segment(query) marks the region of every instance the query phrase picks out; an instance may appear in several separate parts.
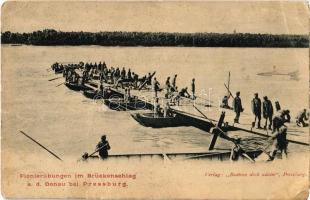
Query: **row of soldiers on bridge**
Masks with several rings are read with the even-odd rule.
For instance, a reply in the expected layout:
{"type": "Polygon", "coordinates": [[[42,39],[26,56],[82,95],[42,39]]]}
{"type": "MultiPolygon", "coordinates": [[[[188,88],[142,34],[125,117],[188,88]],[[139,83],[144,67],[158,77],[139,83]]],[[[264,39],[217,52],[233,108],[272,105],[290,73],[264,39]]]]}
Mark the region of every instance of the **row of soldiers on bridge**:
{"type": "MultiPolygon", "coordinates": [[[[275,101],[276,113],[275,115],[272,103],[267,96],[262,97],[264,100],[262,104],[260,97],[259,99],[258,93],[255,93],[253,98],[251,102],[252,113],[254,114],[254,120],[252,123],[252,127],[255,127],[256,123],[258,129],[263,129],[261,128],[267,129],[268,124],[268,129],[273,131],[273,132],[286,122],[291,122],[290,111],[288,110],[282,110],[279,102],[275,101]],[[262,115],[265,120],[264,127],[261,127],[261,119],[262,115]]],[[[245,110],[243,109],[240,96],[239,90],[233,100],[233,104],[232,108],[228,105],[228,101],[229,97],[224,95],[221,106],[223,108],[233,109],[236,114],[234,119],[234,123],[239,123],[240,114],[245,110]]],[[[304,109],[298,113],[296,117],[296,124],[299,126],[304,127],[308,125],[305,121],[308,120],[309,114],[306,109],[304,109]]]]}
{"type": "Polygon", "coordinates": [[[146,85],[151,85],[152,74],[150,73],[147,75],[141,77],[136,73],[130,70],[130,67],[127,71],[124,66],[121,70],[119,67],[107,67],[105,63],[96,65],[96,62],[94,65],[90,64],[86,64],[84,72],[86,77],[90,79],[96,77],[96,75],[101,82],[105,82],[110,84],[114,84],[116,88],[120,87],[124,88],[124,84],[126,83],[135,89],[138,89],[140,85],[146,82],[146,85]]]}
{"type": "MultiPolygon", "coordinates": [[[[66,81],[69,81],[73,83],[77,83],[78,79],[82,78],[81,82],[84,83],[91,79],[98,79],[102,82],[107,82],[105,83],[113,84],[117,89],[120,85],[124,89],[124,83],[128,84],[135,89],[138,89],[141,84],[146,83],[145,86],[151,85],[151,80],[153,75],[150,73],[140,78],[138,74],[134,72],[129,68],[127,72],[124,66],[121,70],[119,67],[112,67],[108,68],[105,62],[97,64],[87,63],[80,62],[79,64],[73,64],[61,65],[63,69],[63,74],[65,78],[66,76],[66,81]],[[77,69],[84,70],[81,76],[75,71],[77,69]]],[[[58,65],[58,63],[56,63],[51,66],[58,65]]]]}

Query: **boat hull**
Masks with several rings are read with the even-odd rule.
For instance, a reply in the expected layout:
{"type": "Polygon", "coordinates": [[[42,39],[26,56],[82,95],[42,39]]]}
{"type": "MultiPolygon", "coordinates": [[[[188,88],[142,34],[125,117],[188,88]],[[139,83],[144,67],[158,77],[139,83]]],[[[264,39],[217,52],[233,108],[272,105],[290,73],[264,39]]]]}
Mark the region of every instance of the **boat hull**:
{"type": "Polygon", "coordinates": [[[144,114],[138,113],[134,113],[130,115],[138,122],[142,125],[147,127],[158,128],[173,127],[182,126],[186,126],[189,124],[181,119],[177,113],[174,117],[157,117],[153,114],[155,113],[142,113],[144,114]]]}
{"type": "Polygon", "coordinates": [[[86,88],[82,86],[77,84],[73,83],[66,82],[65,85],[70,89],[76,91],[84,90],[86,88]]]}
{"type": "MultiPolygon", "coordinates": [[[[191,153],[168,153],[140,154],[119,154],[109,155],[106,159],[102,160],[99,156],[91,156],[86,160],[90,160],[113,161],[113,160],[118,161],[124,160],[131,161],[165,161],[165,160],[172,161],[176,161],[197,160],[211,160],[226,161],[230,160],[231,155],[231,151],[227,150],[225,151],[211,151],[207,152],[191,153]]],[[[263,152],[260,150],[255,150],[253,151],[247,151],[246,154],[253,160],[259,156],[263,152]]],[[[240,155],[239,160],[247,160],[249,159],[245,157],[240,155]]]]}
{"type": "Polygon", "coordinates": [[[148,110],[153,108],[152,105],[149,104],[143,101],[139,100],[133,100],[125,102],[124,101],[122,98],[109,98],[105,100],[105,103],[110,109],[119,111],[134,110],[148,110]]]}
{"type": "Polygon", "coordinates": [[[87,89],[83,91],[83,95],[88,98],[90,99],[94,99],[96,97],[97,93],[98,92],[92,89],[87,89]]]}

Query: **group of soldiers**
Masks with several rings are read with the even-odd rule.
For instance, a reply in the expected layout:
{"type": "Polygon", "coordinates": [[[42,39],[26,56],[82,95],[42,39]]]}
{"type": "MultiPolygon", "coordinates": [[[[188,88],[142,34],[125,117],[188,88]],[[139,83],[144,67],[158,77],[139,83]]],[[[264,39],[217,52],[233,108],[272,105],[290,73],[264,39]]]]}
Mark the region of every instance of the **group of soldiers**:
{"type": "Polygon", "coordinates": [[[178,87],[176,83],[177,78],[177,74],[176,73],[173,77],[172,81],[170,83],[170,76],[166,78],[165,85],[162,89],[160,86],[160,84],[155,76],[152,80],[152,90],[154,93],[155,104],[154,108],[154,112],[155,116],[160,116],[167,117],[171,116],[170,108],[170,104],[179,105],[181,99],[184,98],[195,100],[197,98],[195,94],[195,78],[192,79],[191,84],[191,95],[188,91],[188,87],[185,87],[179,90],[178,91],[178,87]],[[165,90],[165,94],[164,96],[167,102],[163,104],[163,108],[161,108],[158,102],[159,98],[157,93],[163,90],[165,90]]]}
{"type": "MultiPolygon", "coordinates": [[[[254,116],[254,120],[252,123],[252,127],[255,127],[257,124],[257,129],[263,129],[268,130],[266,129],[272,130],[272,134],[271,139],[273,140],[272,147],[269,160],[273,160],[279,150],[282,154],[283,151],[287,155],[287,145],[288,143],[286,138],[287,132],[287,127],[284,123],[291,122],[290,110],[281,109],[280,103],[277,100],[275,103],[276,112],[274,112],[273,103],[268,99],[267,95],[263,97],[263,104],[257,93],[255,93],[251,103],[252,112],[254,116]],[[262,115],[265,120],[264,127],[261,127],[261,119],[262,115]]],[[[228,106],[228,102],[229,96],[224,96],[221,106],[222,108],[233,109],[235,113],[234,123],[239,123],[240,114],[244,111],[241,100],[240,95],[239,90],[233,100],[232,107],[228,106]]],[[[298,113],[296,117],[296,125],[302,127],[309,126],[305,121],[309,119],[309,114],[306,109],[304,109],[298,113]]]]}
{"type": "Polygon", "coordinates": [[[196,87],[195,84],[195,78],[192,79],[191,84],[191,95],[188,91],[188,87],[185,87],[179,90],[178,91],[178,87],[176,84],[177,75],[176,73],[173,77],[172,82],[170,82],[170,77],[167,77],[164,88],[160,88],[160,84],[156,78],[156,76],[153,80],[152,85],[152,89],[154,92],[154,97],[157,98],[158,98],[158,92],[161,91],[163,90],[161,89],[165,89],[165,98],[171,100],[171,103],[178,104],[178,106],[181,98],[186,98],[194,100],[197,98],[195,94],[196,87]]]}
{"type": "MultiPolygon", "coordinates": [[[[279,128],[278,122],[279,120],[285,122],[291,122],[290,111],[288,110],[282,110],[279,102],[275,101],[276,113],[274,113],[274,109],[272,103],[267,96],[262,97],[264,100],[262,104],[260,97],[259,99],[258,93],[255,93],[253,98],[251,102],[252,113],[254,114],[254,120],[251,127],[255,127],[256,123],[258,129],[267,129],[268,124],[268,129],[274,131],[279,128]],[[262,115],[265,120],[264,127],[261,127],[261,119],[262,115]]],[[[234,119],[234,123],[239,123],[240,114],[244,111],[241,100],[240,95],[239,90],[233,100],[232,107],[236,114],[234,119]]],[[[298,113],[296,117],[296,125],[304,127],[308,125],[305,121],[308,120],[309,113],[304,109],[298,113]]],[[[228,105],[228,99],[226,95],[223,99],[221,107],[226,108],[231,108],[228,105]]]]}
{"type": "Polygon", "coordinates": [[[150,72],[148,75],[143,76],[140,78],[138,74],[134,72],[132,72],[130,68],[127,71],[124,66],[121,70],[119,67],[108,67],[105,63],[99,62],[99,64],[95,63],[94,64],[90,63],[85,63],[81,62],[78,64],[70,64],[62,65],[64,64],[55,63],[51,66],[53,70],[61,68],[64,76],[68,82],[73,83],[77,83],[82,84],[86,82],[91,79],[98,79],[102,82],[113,84],[117,89],[120,85],[123,89],[125,83],[134,89],[138,89],[141,84],[146,83],[145,86],[151,85],[152,75],[150,72]],[[81,73],[77,73],[80,69],[81,73]]]}
{"type": "MultiPolygon", "coordinates": [[[[178,90],[177,83],[177,74],[174,75],[172,79],[168,76],[165,82],[165,85],[162,89],[156,77],[154,77],[155,71],[153,74],[149,73],[141,78],[140,79],[137,73],[131,71],[131,69],[126,70],[123,66],[122,70],[119,67],[115,68],[114,67],[108,68],[104,62],[99,64],[85,63],[81,62],[78,64],[72,64],[64,65],[56,63],[51,66],[55,71],[63,68],[63,74],[68,82],[79,83],[79,79],[82,85],[89,80],[97,77],[100,81],[112,84],[117,88],[120,84],[123,89],[124,87],[126,93],[125,98],[130,99],[130,89],[141,89],[142,86],[148,89],[149,85],[154,92],[155,102],[154,111],[159,115],[166,117],[171,115],[170,111],[170,103],[179,104],[180,99],[185,98],[194,100],[198,97],[195,95],[196,87],[194,77],[191,81],[191,95],[188,91],[188,86],[178,90]],[[160,108],[158,101],[158,92],[162,91],[164,88],[166,92],[164,97],[168,100],[164,105],[163,109],[160,108]],[[82,70],[82,77],[76,71],[76,70],[82,70]],[[125,88],[124,83],[129,83],[125,88]]],[[[274,150],[271,152],[270,159],[273,160],[278,150],[285,153],[287,148],[287,139],[286,141],[287,127],[284,123],[291,122],[290,111],[281,109],[279,102],[275,102],[275,111],[272,103],[267,96],[263,96],[263,103],[260,99],[258,93],[255,93],[251,103],[252,112],[254,116],[254,120],[252,123],[252,127],[256,127],[258,129],[272,130],[272,139],[274,139],[274,150]],[[265,119],[263,128],[261,126],[261,120],[262,116],[265,119]]],[[[221,106],[223,108],[232,109],[235,113],[234,123],[239,123],[240,115],[244,110],[239,91],[237,91],[234,98],[231,93],[223,98],[221,106]],[[232,107],[229,106],[228,101],[231,95],[233,99],[232,107]]],[[[303,127],[309,125],[304,121],[308,120],[309,114],[305,108],[296,117],[296,125],[303,127]]],[[[105,137],[103,137],[102,143],[105,147],[98,146],[99,151],[99,155],[103,158],[107,156],[107,151],[110,147],[105,145],[105,137]]]]}

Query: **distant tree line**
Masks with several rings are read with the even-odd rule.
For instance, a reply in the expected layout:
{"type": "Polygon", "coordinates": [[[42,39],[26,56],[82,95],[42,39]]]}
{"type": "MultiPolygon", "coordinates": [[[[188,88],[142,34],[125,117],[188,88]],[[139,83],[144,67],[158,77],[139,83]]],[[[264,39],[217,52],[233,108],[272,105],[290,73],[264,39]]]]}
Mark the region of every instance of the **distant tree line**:
{"type": "Polygon", "coordinates": [[[1,34],[1,42],[4,44],[18,44],[41,45],[91,45],[114,46],[173,46],[196,47],[300,47],[304,48],[309,46],[308,36],[304,35],[285,35],[263,34],[241,33],[178,33],[156,32],[98,32],[94,33],[90,32],[65,32],[48,29],[41,31],[35,31],[31,33],[13,33],[8,31],[1,34]]]}

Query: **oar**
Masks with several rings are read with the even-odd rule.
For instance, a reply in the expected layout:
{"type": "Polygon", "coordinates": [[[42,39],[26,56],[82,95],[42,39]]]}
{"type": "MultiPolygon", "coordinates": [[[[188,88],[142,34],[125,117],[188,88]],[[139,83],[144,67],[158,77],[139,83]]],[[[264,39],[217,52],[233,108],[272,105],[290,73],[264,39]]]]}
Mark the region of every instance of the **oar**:
{"type": "Polygon", "coordinates": [[[34,142],[47,151],[55,157],[61,161],[63,160],[60,158],[54,153],[45,147],[34,139],[28,135],[24,132],[22,131],[19,132],[21,133],[34,142]]]}
{"type": "Polygon", "coordinates": [[[63,77],[61,76],[62,77],[58,77],[51,79],[47,80],[49,81],[52,81],[63,77]]]}
{"type": "Polygon", "coordinates": [[[85,158],[83,158],[83,157],[78,160],[79,161],[83,159],[83,160],[87,160],[88,158],[92,156],[99,151],[109,143],[107,143],[101,147],[97,149],[92,153],[85,158]]]}
{"type": "Polygon", "coordinates": [[[63,84],[66,82],[64,82],[62,83],[57,85],[56,87],[58,87],[63,84]]]}

